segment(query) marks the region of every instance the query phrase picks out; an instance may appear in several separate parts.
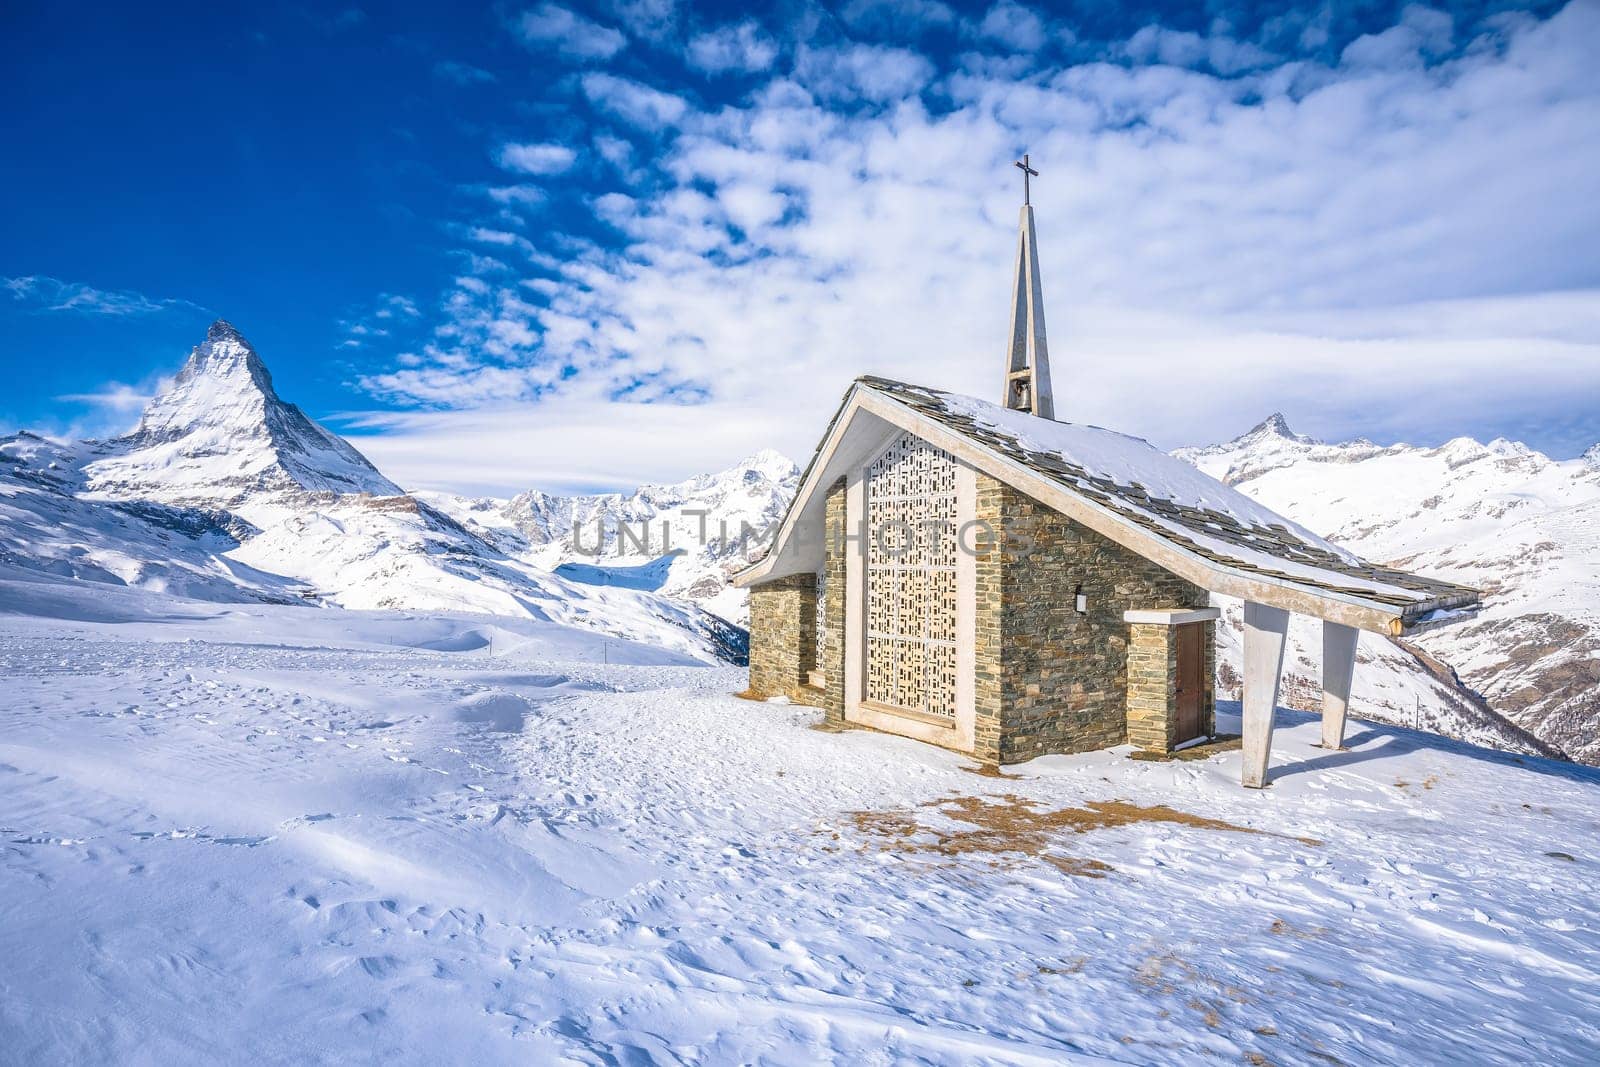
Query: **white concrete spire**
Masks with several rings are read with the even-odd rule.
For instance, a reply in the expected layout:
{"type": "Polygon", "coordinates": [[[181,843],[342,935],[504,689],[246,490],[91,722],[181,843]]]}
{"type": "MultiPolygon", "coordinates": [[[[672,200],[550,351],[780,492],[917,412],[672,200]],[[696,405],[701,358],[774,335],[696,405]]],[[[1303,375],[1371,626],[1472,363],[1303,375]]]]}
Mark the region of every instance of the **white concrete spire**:
{"type": "Polygon", "coordinates": [[[1024,411],[1046,419],[1054,418],[1045,323],[1033,212],[1028,189],[1028,178],[1036,175],[1026,154],[1016,165],[1024,172],[1025,202],[1021,209],[1018,249],[1006,359],[1007,367],[1002,404],[1009,409],[1024,411]]]}

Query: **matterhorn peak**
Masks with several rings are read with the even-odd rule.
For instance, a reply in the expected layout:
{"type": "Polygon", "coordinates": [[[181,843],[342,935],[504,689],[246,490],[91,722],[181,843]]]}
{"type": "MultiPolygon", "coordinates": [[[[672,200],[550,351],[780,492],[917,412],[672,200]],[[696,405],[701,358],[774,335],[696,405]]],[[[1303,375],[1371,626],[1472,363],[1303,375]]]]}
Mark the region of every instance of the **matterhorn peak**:
{"type": "Polygon", "coordinates": [[[218,318],[208,327],[206,342],[211,343],[226,341],[237,342],[249,347],[248,343],[234,326],[226,320],[218,318]]]}
{"type": "Polygon", "coordinates": [[[253,347],[231,323],[219,318],[208,329],[205,341],[193,349],[189,359],[175,380],[174,391],[197,376],[231,383],[231,390],[257,394],[276,402],[270,374],[253,347]]]}
{"type": "Polygon", "coordinates": [[[169,386],[150,401],[135,433],[115,443],[122,454],[96,462],[89,473],[108,486],[138,489],[185,501],[206,497],[234,502],[244,495],[263,490],[350,492],[396,495],[401,491],[344,441],[307,418],[299,408],[278,398],[267,368],[253,347],[230,322],[217,319],[169,386]]]}

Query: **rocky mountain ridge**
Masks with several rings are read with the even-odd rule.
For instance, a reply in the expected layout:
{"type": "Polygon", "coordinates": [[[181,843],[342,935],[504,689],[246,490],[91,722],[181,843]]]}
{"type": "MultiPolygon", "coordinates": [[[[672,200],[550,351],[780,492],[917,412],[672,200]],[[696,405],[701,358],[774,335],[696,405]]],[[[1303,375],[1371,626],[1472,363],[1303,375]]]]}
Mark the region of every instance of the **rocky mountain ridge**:
{"type": "Polygon", "coordinates": [[[419,495],[512,556],[578,580],[652,590],[671,597],[688,600],[742,626],[747,617],[746,595],[730,586],[728,577],[762,548],[798,486],[799,467],[780,454],[767,448],[720,472],[698,475],[674,484],[642,486],[633,492],[562,496],[531,490],[506,500],[433,493],[419,495]]]}
{"type": "Polygon", "coordinates": [[[0,439],[0,564],[13,578],[88,580],[223,601],[319,602],[349,608],[473,612],[552,620],[707,658],[742,656],[744,633],[693,604],[637,588],[607,588],[562,577],[504,552],[450,516],[396,486],[350,445],[277,396],[264,362],[235,328],[218,320],[169,388],[150,402],[135,432],[110,441],[57,444],[27,433],[0,439]]]}
{"type": "Polygon", "coordinates": [[[1555,460],[1519,442],[1458,437],[1436,447],[1375,444],[1364,439],[1330,444],[1293,433],[1280,416],[1224,444],[1178,450],[1174,454],[1364,557],[1479,588],[1484,602],[1472,618],[1416,634],[1416,650],[1449,667],[1493,710],[1540,740],[1586,762],[1600,762],[1600,462],[1600,444],[1576,460],[1555,460]]]}
{"type": "MultiPolygon", "coordinates": [[[[763,451],[726,470],[625,493],[560,496],[530,490],[507,500],[404,492],[351,446],[278,397],[265,363],[235,328],[219,320],[131,434],[111,441],[58,443],[24,432],[0,440],[0,570],[38,580],[76,579],[121,584],[213,600],[317,601],[346,607],[462,611],[552,619],[705,655],[737,655],[746,599],[727,579],[762,543],[797,488],[799,469],[779,454],[763,451]]],[[[1600,444],[1574,460],[1556,461],[1520,443],[1459,438],[1431,448],[1357,440],[1330,444],[1294,432],[1278,413],[1231,441],[1174,453],[1214,476],[1365,557],[1482,588],[1485,604],[1472,618],[1416,634],[1406,645],[1363,634],[1354,711],[1516,751],[1565,753],[1595,763],[1600,754],[1600,444]]],[[[1298,624],[1290,635],[1284,703],[1314,708],[1320,644],[1314,624],[1298,624]]],[[[1218,690],[1234,696],[1239,656],[1237,605],[1223,601],[1227,624],[1220,631],[1218,690]]]]}

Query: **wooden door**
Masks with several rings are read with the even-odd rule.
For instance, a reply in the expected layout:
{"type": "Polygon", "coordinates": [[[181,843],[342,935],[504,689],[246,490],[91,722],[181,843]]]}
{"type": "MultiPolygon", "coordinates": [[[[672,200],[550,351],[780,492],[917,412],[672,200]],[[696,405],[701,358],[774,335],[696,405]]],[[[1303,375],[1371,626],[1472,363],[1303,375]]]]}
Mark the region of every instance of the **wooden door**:
{"type": "Polygon", "coordinates": [[[1205,623],[1194,623],[1177,626],[1177,671],[1174,744],[1179,744],[1201,736],[1204,728],[1204,647],[1205,623]]]}

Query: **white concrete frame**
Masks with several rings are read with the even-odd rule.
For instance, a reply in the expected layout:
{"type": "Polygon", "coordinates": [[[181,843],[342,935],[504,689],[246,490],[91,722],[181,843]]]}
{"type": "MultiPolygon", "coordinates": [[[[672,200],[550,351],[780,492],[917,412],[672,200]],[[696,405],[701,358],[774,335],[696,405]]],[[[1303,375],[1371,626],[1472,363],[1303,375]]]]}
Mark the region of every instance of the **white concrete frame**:
{"type": "MultiPolygon", "coordinates": [[[[867,469],[892,442],[893,436],[849,472],[846,483],[846,556],[844,717],[847,721],[969,753],[975,749],[976,562],[974,555],[957,549],[956,577],[957,645],[954,722],[865,702],[865,671],[869,662],[866,649],[867,585],[865,559],[867,546],[861,535],[872,536],[864,524],[866,516],[865,478],[867,469]]],[[[977,471],[956,458],[956,522],[958,531],[976,517],[977,471]]]]}
{"type": "Polygon", "coordinates": [[[1257,789],[1265,786],[1290,612],[1247,600],[1244,606],[1244,646],[1242,738],[1243,758],[1242,785],[1257,789]]]}
{"type": "Polygon", "coordinates": [[[1132,624],[1158,625],[1173,627],[1199,622],[1214,621],[1220,618],[1220,609],[1215,607],[1192,609],[1149,609],[1125,611],[1123,617],[1125,622],[1132,624]]]}
{"type": "Polygon", "coordinates": [[[1337,750],[1342,748],[1353,677],[1359,632],[1354,628],[1324,621],[1323,626],[1323,680],[1322,747],[1337,750]]]}

